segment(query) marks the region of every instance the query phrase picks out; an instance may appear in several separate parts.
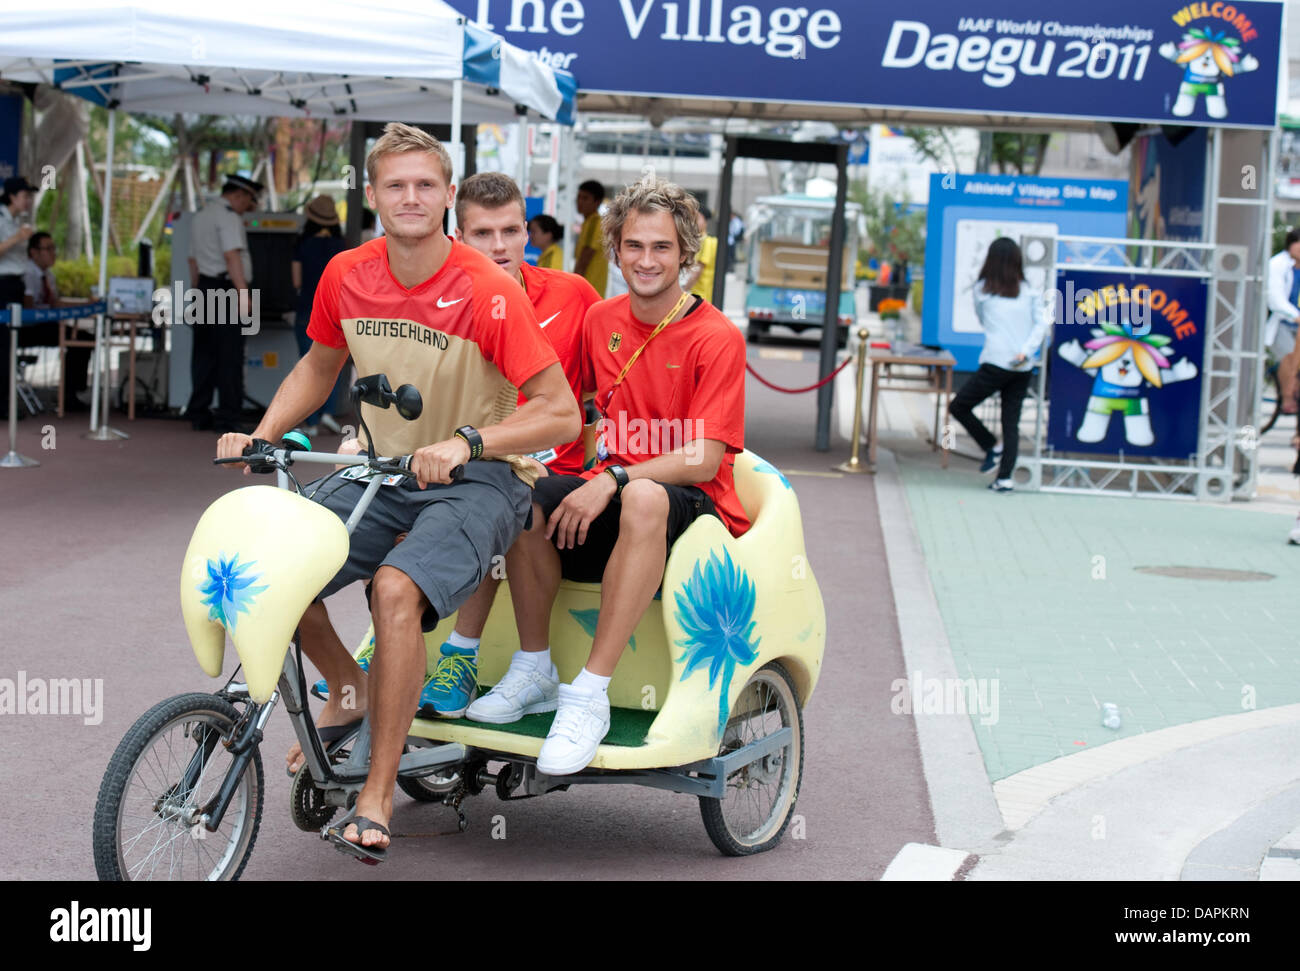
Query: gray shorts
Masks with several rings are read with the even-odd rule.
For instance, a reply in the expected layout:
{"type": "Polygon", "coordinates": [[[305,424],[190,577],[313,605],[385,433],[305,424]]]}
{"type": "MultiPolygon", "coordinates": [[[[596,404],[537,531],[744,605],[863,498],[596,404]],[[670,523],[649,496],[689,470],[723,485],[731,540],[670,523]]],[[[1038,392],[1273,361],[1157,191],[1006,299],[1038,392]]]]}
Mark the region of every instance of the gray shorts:
{"type": "MultiPolygon", "coordinates": [[[[422,491],[413,479],[394,486],[381,486],[351,537],[347,562],[317,597],[322,600],[356,580],[369,580],[381,565],[400,569],[419,587],[430,605],[424,616],[424,630],[432,629],[439,619],[449,616],[474,592],[493,565],[493,556],[503,556],[521,532],[531,509],[532,489],[515,475],[507,463],[496,461],[467,462],[464,480],[448,485],[432,485],[422,491]],[[394,546],[398,533],[407,532],[406,540],[394,546]]],[[[304,492],[346,521],[366,487],[362,481],[340,480],[337,476],[324,483],[313,497],[318,482],[306,487],[304,492]]]]}
{"type": "Polygon", "coordinates": [[[1288,324],[1284,322],[1279,322],[1277,332],[1271,345],[1275,354],[1279,359],[1290,354],[1296,345],[1297,337],[1297,327],[1293,324],[1288,324]]]}

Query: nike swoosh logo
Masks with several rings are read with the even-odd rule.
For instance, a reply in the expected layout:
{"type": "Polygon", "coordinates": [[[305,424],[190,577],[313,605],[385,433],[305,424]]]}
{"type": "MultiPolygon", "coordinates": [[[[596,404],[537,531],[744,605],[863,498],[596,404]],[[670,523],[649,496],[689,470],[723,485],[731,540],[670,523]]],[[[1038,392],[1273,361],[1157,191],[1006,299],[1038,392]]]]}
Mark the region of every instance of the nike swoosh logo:
{"type": "Polygon", "coordinates": [[[455,300],[444,302],[443,298],[439,297],[437,300],[437,308],[444,309],[463,301],[464,298],[459,298],[455,300]]]}
{"type": "Polygon", "coordinates": [[[543,321],[539,322],[539,328],[545,328],[548,324],[554,320],[559,316],[559,311],[550,317],[543,321]]]}
{"type": "Polygon", "coordinates": [[[677,364],[666,364],[666,368],[672,369],[673,368],[679,368],[683,365],[677,364]]]}

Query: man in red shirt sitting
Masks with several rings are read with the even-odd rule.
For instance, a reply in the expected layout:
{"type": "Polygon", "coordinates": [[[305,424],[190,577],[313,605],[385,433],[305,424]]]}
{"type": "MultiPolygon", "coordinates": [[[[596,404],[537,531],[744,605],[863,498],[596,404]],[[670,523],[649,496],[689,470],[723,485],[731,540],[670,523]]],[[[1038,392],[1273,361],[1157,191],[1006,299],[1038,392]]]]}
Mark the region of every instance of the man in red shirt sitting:
{"type": "MultiPolygon", "coordinates": [[[[597,435],[597,465],[581,475],[549,475],[535,484],[532,527],[519,535],[506,563],[522,645],[511,666],[530,662],[535,670],[551,670],[547,637],[551,610],[561,579],[602,583],[601,602],[591,655],[572,685],[548,684],[559,704],[552,727],[537,759],[539,770],[548,775],[574,774],[589,765],[610,726],[607,687],[624,647],[660,585],[670,546],[699,515],[717,515],[735,537],[744,534],[750,524],[734,490],[734,454],[743,449],[745,343],[737,327],[710,304],[681,290],[678,274],[693,262],[700,243],[695,199],[676,185],[649,177],[628,187],[614,200],[602,221],[603,236],[630,290],[589,310],[583,325],[583,391],[593,391],[602,416],[597,435]]],[[[494,701],[495,689],[472,706],[466,717],[491,704],[492,721],[511,721],[525,713],[494,701]]]]}

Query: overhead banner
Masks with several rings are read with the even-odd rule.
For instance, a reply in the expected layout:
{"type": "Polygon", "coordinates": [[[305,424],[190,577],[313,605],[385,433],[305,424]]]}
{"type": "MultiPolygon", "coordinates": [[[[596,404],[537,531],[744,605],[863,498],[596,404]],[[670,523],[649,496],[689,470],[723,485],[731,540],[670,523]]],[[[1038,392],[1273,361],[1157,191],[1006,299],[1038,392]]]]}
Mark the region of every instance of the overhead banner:
{"type": "Polygon", "coordinates": [[[916,0],[902,5],[881,0],[838,0],[795,7],[777,2],[736,3],[720,0],[451,0],[452,7],[552,66],[574,72],[581,90],[646,95],[843,104],[968,112],[1248,127],[1275,126],[1283,5],[1263,0],[1182,3],[1163,0],[1091,0],[1086,4],[1045,5],[1039,0],[992,0],[975,6],[953,0],[916,0]]]}
{"type": "Polygon", "coordinates": [[[1051,346],[1048,445],[1059,452],[1158,457],[1186,460],[1197,453],[1207,298],[1205,280],[1156,274],[1064,271],[1058,272],[1058,315],[1051,346]]]}

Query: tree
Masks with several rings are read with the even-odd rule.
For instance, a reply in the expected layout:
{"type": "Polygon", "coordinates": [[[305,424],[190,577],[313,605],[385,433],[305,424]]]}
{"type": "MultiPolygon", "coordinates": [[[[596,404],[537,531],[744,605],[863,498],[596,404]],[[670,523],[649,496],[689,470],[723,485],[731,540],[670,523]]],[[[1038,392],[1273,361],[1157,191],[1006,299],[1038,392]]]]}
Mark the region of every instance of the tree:
{"type": "Polygon", "coordinates": [[[922,156],[931,160],[943,171],[956,172],[960,170],[957,148],[954,141],[952,129],[943,128],[935,129],[912,127],[906,127],[902,129],[903,135],[914,142],[918,151],[922,156]]]}
{"type": "MultiPolygon", "coordinates": [[[[999,174],[1037,175],[1041,172],[1051,134],[1005,131],[990,132],[988,156],[984,163],[995,165],[999,174]]],[[[951,129],[933,129],[912,127],[903,129],[902,133],[914,141],[920,154],[933,161],[942,169],[955,172],[960,170],[951,129]]]]}
{"type": "Polygon", "coordinates": [[[862,206],[866,223],[867,237],[864,248],[864,257],[899,263],[923,264],[924,260],[925,238],[925,214],[911,209],[911,200],[904,194],[896,195],[888,189],[878,190],[869,189],[864,181],[857,180],[851,184],[849,198],[862,206]]]}
{"type": "Polygon", "coordinates": [[[1013,174],[1037,176],[1042,169],[1048,144],[1051,136],[1047,133],[1009,132],[993,132],[992,160],[997,166],[998,174],[1013,174]]]}

